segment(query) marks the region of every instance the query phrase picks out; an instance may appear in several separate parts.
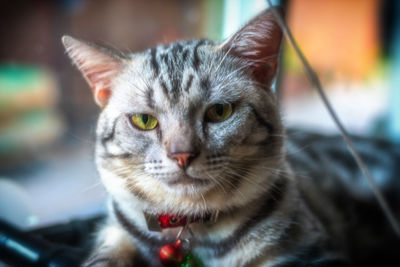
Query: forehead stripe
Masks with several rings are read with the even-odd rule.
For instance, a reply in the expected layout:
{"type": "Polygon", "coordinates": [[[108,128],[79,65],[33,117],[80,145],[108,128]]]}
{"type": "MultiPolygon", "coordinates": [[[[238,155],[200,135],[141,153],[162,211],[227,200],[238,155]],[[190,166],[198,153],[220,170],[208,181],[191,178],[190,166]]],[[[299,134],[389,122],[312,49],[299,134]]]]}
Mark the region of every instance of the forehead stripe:
{"type": "Polygon", "coordinates": [[[191,74],[190,74],[186,85],[184,90],[187,92],[188,92],[192,84],[194,76],[191,74]]]}
{"type": "Polygon", "coordinates": [[[155,107],[155,102],[153,97],[154,93],[154,92],[153,88],[149,87],[148,86],[146,93],[146,102],[149,108],[150,107],[152,109],[156,108],[155,107]]]}
{"type": "Polygon", "coordinates": [[[274,128],[271,123],[265,120],[264,119],[256,110],[251,104],[250,106],[251,110],[255,116],[256,119],[259,124],[267,128],[269,133],[272,133],[274,129],[274,128]]]}
{"type": "Polygon", "coordinates": [[[205,42],[204,40],[200,40],[195,46],[194,48],[193,55],[193,60],[192,65],[193,63],[193,68],[197,71],[201,62],[199,58],[198,51],[199,47],[203,45],[205,42]]]}
{"type": "Polygon", "coordinates": [[[169,91],[165,82],[163,78],[161,77],[160,76],[159,81],[160,85],[165,96],[169,101],[169,91]]]}
{"type": "Polygon", "coordinates": [[[158,64],[156,55],[157,53],[157,48],[155,47],[150,50],[150,55],[151,55],[150,59],[151,65],[154,71],[156,77],[157,75],[158,77],[159,71],[159,64],[158,64]]]}

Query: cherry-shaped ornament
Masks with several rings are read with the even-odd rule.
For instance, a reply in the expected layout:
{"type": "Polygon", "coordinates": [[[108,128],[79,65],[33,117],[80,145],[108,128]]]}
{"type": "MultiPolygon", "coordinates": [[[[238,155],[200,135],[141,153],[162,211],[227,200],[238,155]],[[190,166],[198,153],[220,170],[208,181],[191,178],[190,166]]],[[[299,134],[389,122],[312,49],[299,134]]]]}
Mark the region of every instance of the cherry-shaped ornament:
{"type": "Polygon", "coordinates": [[[162,264],[167,267],[173,267],[180,266],[184,258],[184,257],[181,245],[182,240],[178,240],[173,244],[168,244],[162,247],[159,252],[159,257],[162,264]]]}

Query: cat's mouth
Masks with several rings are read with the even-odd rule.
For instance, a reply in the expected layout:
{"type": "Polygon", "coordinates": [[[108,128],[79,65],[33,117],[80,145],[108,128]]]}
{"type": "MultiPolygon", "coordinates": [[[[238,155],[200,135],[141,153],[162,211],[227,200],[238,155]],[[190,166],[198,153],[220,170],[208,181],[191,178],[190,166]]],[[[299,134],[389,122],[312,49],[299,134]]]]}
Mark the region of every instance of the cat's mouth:
{"type": "Polygon", "coordinates": [[[167,182],[169,186],[180,186],[191,185],[202,186],[206,185],[210,183],[210,181],[209,179],[205,179],[193,177],[186,174],[183,175],[178,177],[174,179],[172,179],[167,182]]]}

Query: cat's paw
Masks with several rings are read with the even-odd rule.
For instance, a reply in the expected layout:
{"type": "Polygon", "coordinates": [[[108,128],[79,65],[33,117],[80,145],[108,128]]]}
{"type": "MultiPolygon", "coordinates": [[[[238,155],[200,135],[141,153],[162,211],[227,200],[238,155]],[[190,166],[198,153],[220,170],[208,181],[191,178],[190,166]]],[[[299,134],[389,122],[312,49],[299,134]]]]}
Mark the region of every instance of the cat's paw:
{"type": "Polygon", "coordinates": [[[133,263],[130,261],[125,260],[127,259],[119,259],[100,255],[96,255],[92,257],[91,257],[87,260],[80,266],[85,267],[133,267],[133,263]]]}
{"type": "Polygon", "coordinates": [[[99,234],[98,244],[94,248],[92,254],[84,262],[81,266],[84,267],[104,267],[109,266],[116,267],[120,267],[143,266],[137,264],[137,259],[141,258],[134,244],[127,233],[118,226],[119,225],[111,224],[106,226],[105,226],[99,234]]]}
{"type": "Polygon", "coordinates": [[[134,255],[132,251],[128,251],[121,249],[117,249],[114,247],[104,246],[97,249],[91,256],[87,258],[81,266],[84,267],[130,267],[134,266],[133,261],[134,255]]]}

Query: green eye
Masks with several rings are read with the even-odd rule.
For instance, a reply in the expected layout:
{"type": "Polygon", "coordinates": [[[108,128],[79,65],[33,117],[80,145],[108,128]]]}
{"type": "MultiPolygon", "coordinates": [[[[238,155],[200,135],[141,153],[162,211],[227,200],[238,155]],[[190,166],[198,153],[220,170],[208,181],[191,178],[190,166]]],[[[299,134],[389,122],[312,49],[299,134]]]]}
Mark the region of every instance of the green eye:
{"type": "Polygon", "coordinates": [[[137,127],[142,130],[151,130],[155,128],[158,124],[158,122],[156,118],[148,114],[134,114],[130,116],[130,118],[131,122],[137,127]]]}
{"type": "Polygon", "coordinates": [[[215,104],[207,110],[205,116],[206,116],[206,120],[210,122],[221,122],[227,119],[231,116],[232,112],[232,105],[230,104],[215,104]]]}

